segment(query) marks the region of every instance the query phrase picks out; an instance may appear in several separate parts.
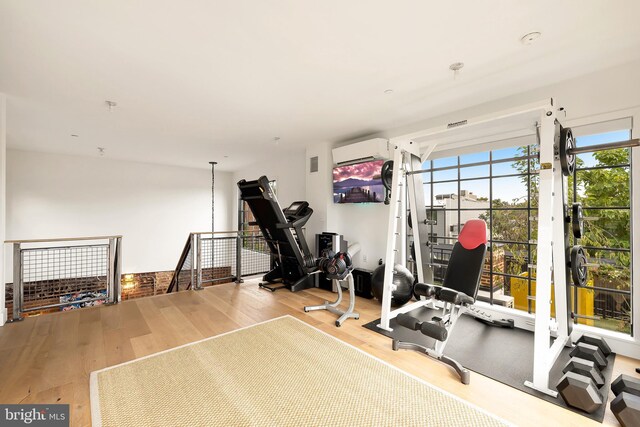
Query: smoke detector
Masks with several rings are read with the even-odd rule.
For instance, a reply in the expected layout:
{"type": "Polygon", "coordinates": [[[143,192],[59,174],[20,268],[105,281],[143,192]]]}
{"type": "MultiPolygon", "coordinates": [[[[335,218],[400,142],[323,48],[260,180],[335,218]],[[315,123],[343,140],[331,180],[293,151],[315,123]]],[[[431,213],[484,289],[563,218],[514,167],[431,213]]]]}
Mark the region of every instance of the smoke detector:
{"type": "Polygon", "coordinates": [[[530,45],[531,44],[540,37],[541,37],[541,32],[540,32],[534,31],[536,32],[532,32],[528,33],[521,37],[520,42],[526,45],[530,45]]]}
{"type": "Polygon", "coordinates": [[[117,102],[112,101],[108,100],[106,100],[105,103],[109,109],[109,112],[112,112],[114,107],[115,108],[118,105],[117,102]]]}
{"type": "Polygon", "coordinates": [[[460,72],[460,70],[464,67],[464,63],[462,62],[453,62],[449,67],[450,70],[453,71],[454,80],[457,77],[460,72]]]}

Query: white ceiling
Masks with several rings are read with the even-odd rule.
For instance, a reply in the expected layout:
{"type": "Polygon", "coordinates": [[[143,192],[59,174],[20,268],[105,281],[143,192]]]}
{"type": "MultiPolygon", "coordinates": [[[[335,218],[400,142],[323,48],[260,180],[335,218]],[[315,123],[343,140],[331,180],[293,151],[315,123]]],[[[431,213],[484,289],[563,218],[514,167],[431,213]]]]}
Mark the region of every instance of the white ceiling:
{"type": "Polygon", "coordinates": [[[546,0],[531,1],[493,0],[474,1],[286,0],[165,1],[153,0],[58,0],[54,1],[0,0],[0,91],[8,94],[8,143],[11,148],[96,156],[98,146],[106,148],[106,157],[207,168],[209,160],[218,160],[220,170],[234,170],[285,151],[300,150],[313,142],[338,141],[391,128],[555,82],[640,58],[640,1],[546,0]],[[543,36],[528,47],[518,40],[529,31],[541,31],[543,36]],[[448,66],[457,60],[466,63],[462,73],[455,81],[448,66]],[[115,100],[119,106],[110,114],[104,100],[115,100]]]}

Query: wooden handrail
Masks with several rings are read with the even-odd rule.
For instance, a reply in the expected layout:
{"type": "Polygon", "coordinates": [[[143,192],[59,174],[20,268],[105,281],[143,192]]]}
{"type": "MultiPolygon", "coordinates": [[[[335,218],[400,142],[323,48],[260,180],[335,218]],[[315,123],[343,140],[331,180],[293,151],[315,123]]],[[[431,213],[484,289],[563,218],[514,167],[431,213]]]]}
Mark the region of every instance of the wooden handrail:
{"type": "Polygon", "coordinates": [[[58,238],[40,239],[34,239],[12,240],[5,240],[4,244],[5,243],[41,243],[56,242],[75,241],[98,240],[104,240],[114,238],[122,238],[122,235],[111,235],[109,236],[99,236],[77,237],[58,238]]]}

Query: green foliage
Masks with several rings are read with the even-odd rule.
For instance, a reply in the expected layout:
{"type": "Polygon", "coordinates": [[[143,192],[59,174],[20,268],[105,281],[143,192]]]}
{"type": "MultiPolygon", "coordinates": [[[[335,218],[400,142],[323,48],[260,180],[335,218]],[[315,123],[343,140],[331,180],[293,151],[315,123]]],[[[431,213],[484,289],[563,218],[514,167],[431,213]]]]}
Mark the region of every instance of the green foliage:
{"type": "MultiPolygon", "coordinates": [[[[587,250],[591,262],[598,262],[599,268],[589,269],[596,286],[612,289],[630,290],[630,268],[631,258],[629,252],[606,250],[612,248],[630,249],[630,174],[629,163],[629,149],[617,149],[593,153],[596,168],[576,171],[575,200],[581,203],[586,217],[584,234],[579,243],[584,246],[603,248],[587,250]],[[621,207],[626,209],[588,209],[593,208],[603,208],[621,207]]],[[[501,240],[527,242],[529,234],[528,223],[530,227],[531,238],[535,239],[537,224],[528,218],[528,212],[515,210],[494,210],[491,226],[494,240],[501,240]]],[[[529,186],[529,197],[530,205],[534,210],[538,205],[538,176],[534,173],[539,167],[539,160],[537,156],[528,159],[530,147],[524,146],[518,148],[518,154],[523,157],[514,162],[515,168],[522,174],[521,179],[524,184],[529,186]]],[[[602,321],[602,326],[624,331],[629,329],[629,301],[626,297],[620,303],[620,309],[626,313],[621,319],[613,320],[611,324],[602,321]]],[[[527,207],[527,201],[515,200],[511,201],[494,200],[492,206],[503,209],[527,207]]],[[[515,264],[524,266],[526,251],[505,244],[504,249],[513,253],[515,264]]],[[[574,176],[567,178],[568,190],[567,205],[571,205],[574,199],[574,176]]],[[[585,161],[578,156],[576,163],[578,169],[584,167],[585,161]]],[[[535,257],[535,248],[532,248],[532,256],[535,257]]],[[[512,274],[518,274],[517,270],[508,272],[512,274]]],[[[530,215],[536,216],[535,209],[530,215]]],[[[488,220],[489,212],[484,217],[488,220]]]]}
{"type": "MultiPolygon", "coordinates": [[[[589,210],[588,207],[630,207],[630,172],[628,167],[614,167],[580,171],[576,172],[577,186],[576,198],[585,208],[585,216],[595,218],[586,222],[585,234],[580,243],[585,246],[628,249],[630,245],[630,217],[628,209],[589,210]]],[[[516,211],[494,211],[492,224],[494,238],[501,240],[527,241],[527,214],[521,215],[516,211]]],[[[530,204],[534,209],[538,204],[538,175],[527,175],[528,170],[534,171],[538,169],[539,163],[537,156],[527,159],[530,148],[523,146],[518,148],[518,153],[523,157],[514,162],[516,169],[523,174],[521,178],[524,183],[529,184],[530,204]]],[[[616,166],[629,164],[629,149],[617,149],[592,153],[598,166],[616,166]]],[[[630,266],[630,257],[628,252],[617,252],[613,257],[609,251],[599,251],[589,255],[599,258],[609,258],[619,266],[626,267],[630,266]]],[[[515,201],[509,202],[497,200],[493,202],[494,207],[507,208],[511,207],[516,208],[526,207],[526,201],[515,201]]],[[[601,272],[609,271],[609,275],[618,279],[626,279],[625,274],[612,271],[615,267],[604,265],[601,272]]],[[[568,178],[568,201],[573,200],[573,177],[568,178]]],[[[584,161],[578,157],[577,162],[578,169],[584,165],[584,161]]]]}

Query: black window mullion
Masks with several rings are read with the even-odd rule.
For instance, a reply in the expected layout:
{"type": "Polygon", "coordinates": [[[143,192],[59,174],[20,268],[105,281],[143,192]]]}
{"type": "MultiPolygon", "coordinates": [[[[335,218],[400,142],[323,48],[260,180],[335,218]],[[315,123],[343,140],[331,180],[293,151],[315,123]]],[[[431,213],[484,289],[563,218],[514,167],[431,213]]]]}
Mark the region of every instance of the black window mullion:
{"type": "Polygon", "coordinates": [[[489,210],[490,234],[489,238],[490,246],[489,257],[490,255],[489,265],[489,278],[490,300],[490,304],[493,304],[493,286],[494,280],[493,265],[494,255],[493,232],[493,164],[493,151],[489,151],[489,210]]]}

